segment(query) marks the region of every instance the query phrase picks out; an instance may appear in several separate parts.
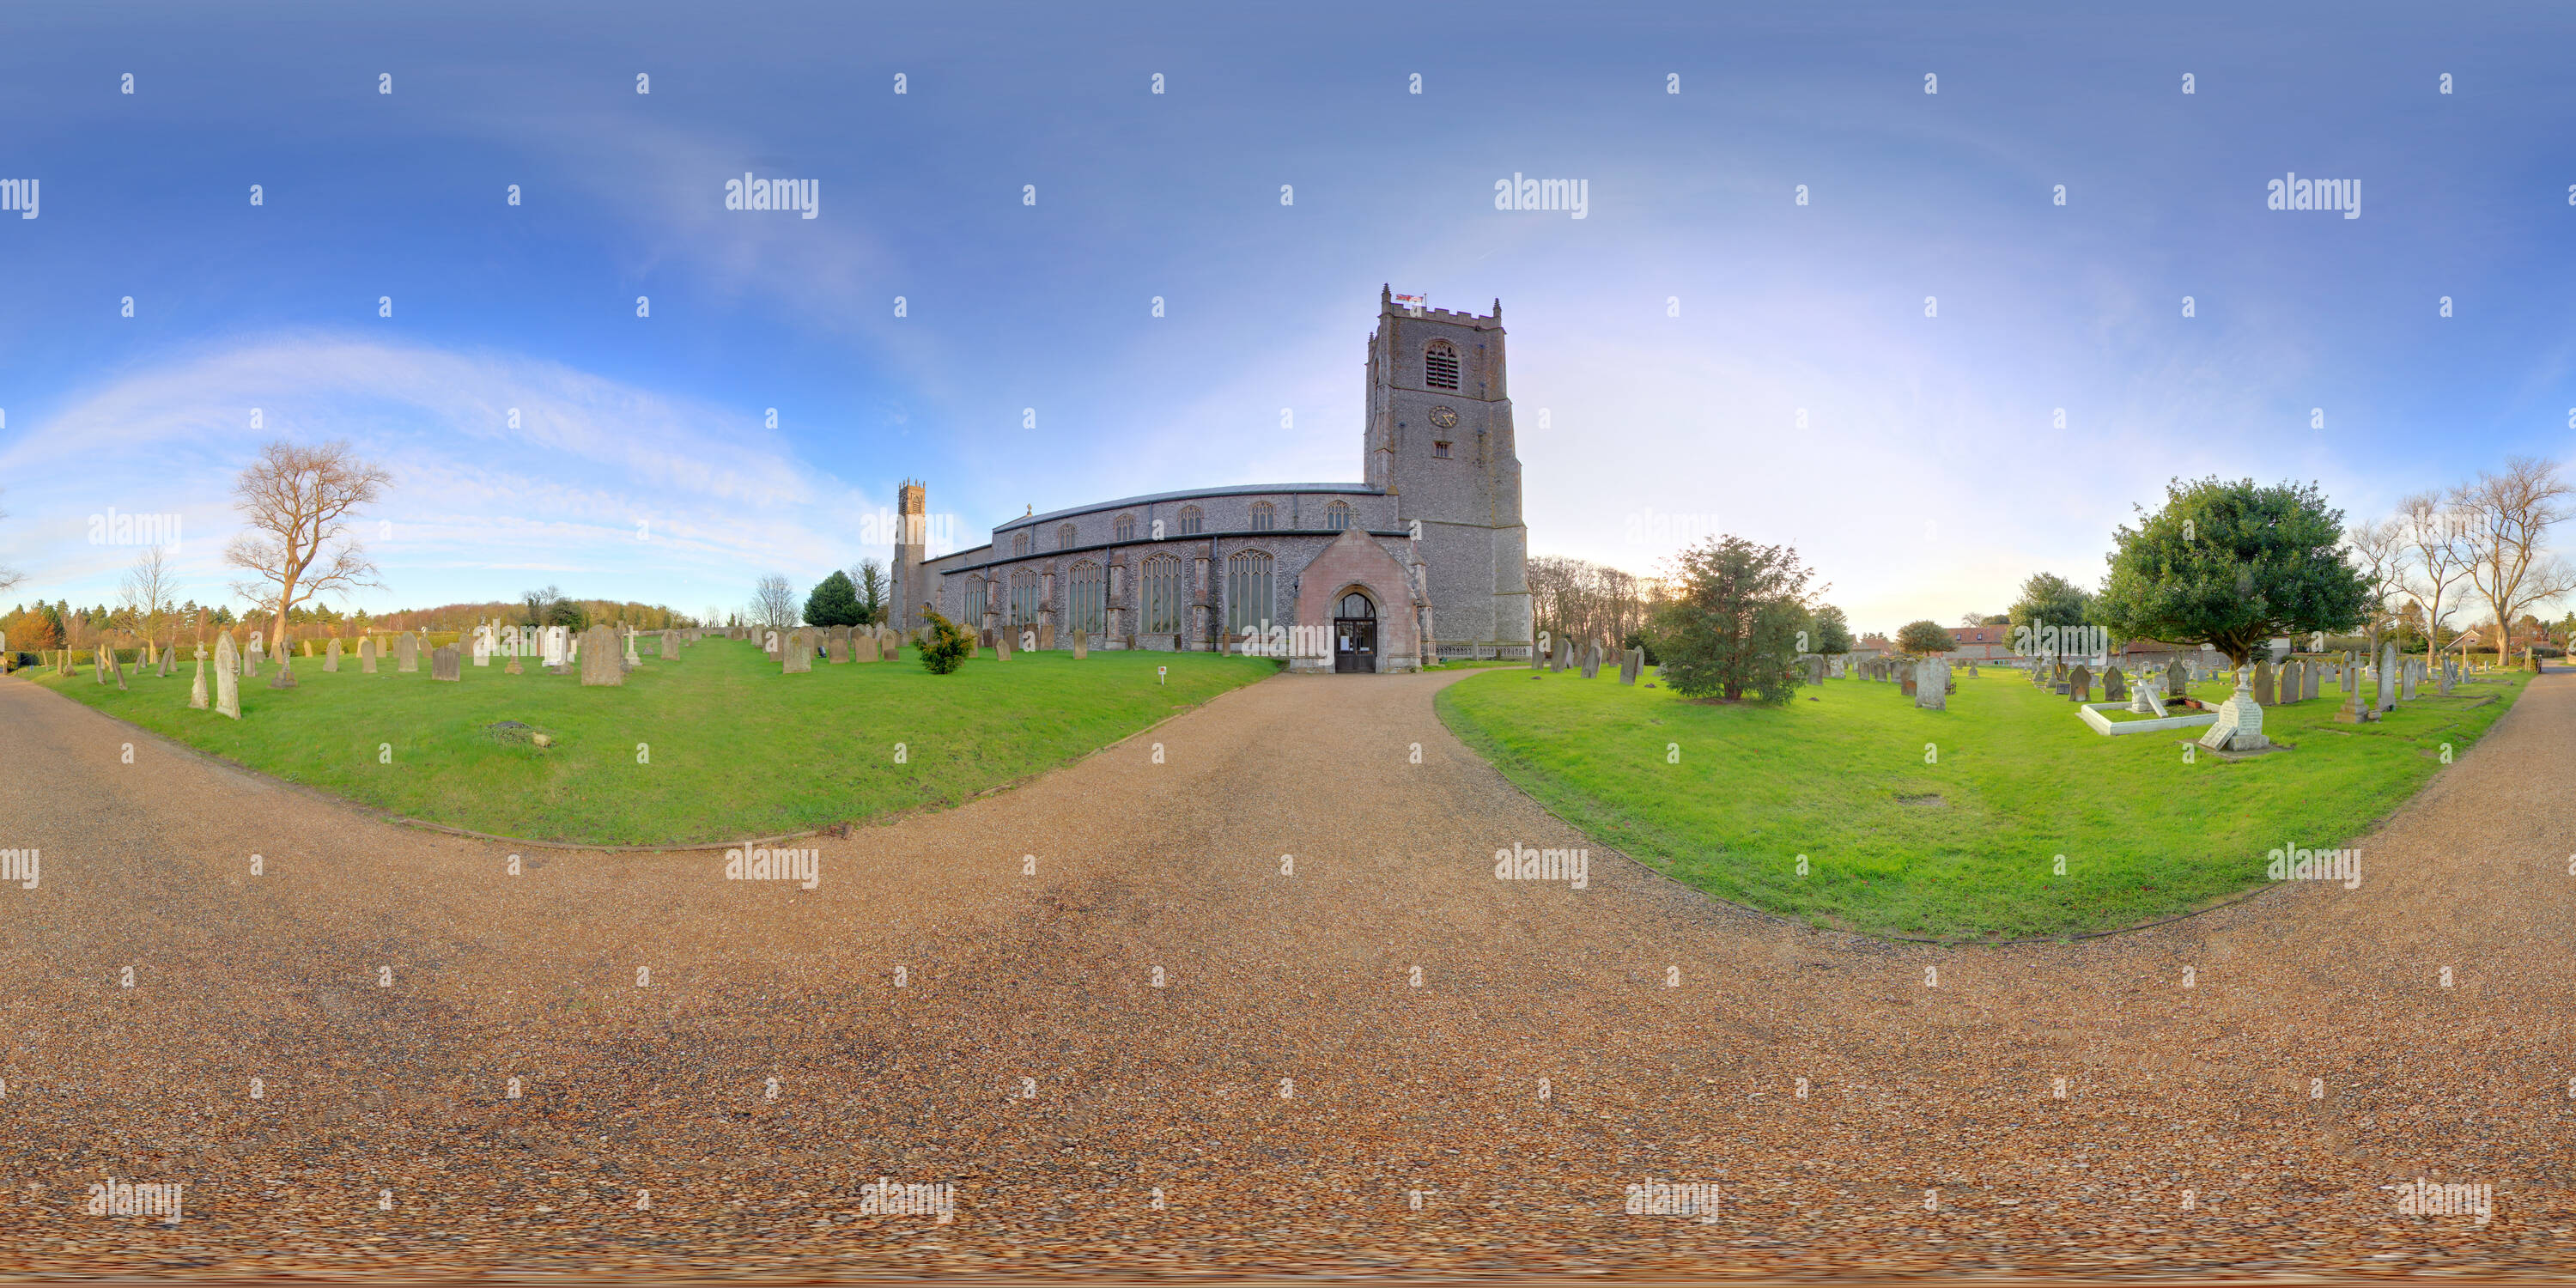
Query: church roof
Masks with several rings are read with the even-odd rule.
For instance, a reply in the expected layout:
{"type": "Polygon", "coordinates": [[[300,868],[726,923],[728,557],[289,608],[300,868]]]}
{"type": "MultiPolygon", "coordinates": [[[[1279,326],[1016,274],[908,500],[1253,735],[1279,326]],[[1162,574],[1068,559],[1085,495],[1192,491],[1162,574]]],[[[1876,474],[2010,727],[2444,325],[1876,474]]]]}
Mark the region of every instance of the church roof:
{"type": "Polygon", "coordinates": [[[1310,494],[1383,495],[1383,488],[1357,483],[1284,483],[1214,487],[1141,495],[1024,516],[995,525],[993,532],[998,533],[1086,513],[1207,497],[1295,493],[1310,494]]]}

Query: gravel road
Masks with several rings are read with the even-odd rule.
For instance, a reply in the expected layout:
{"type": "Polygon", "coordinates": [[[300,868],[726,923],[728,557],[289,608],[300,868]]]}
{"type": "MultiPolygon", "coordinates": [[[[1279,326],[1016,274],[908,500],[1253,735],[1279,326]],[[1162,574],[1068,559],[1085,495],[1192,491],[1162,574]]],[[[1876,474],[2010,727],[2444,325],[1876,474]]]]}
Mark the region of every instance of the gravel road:
{"type": "Polygon", "coordinates": [[[2486,740],[2366,839],[2360,888],[2309,881],[2173,926],[2072,944],[1948,950],[1812,932],[1718,905],[1593,846],[1585,882],[1495,879],[1496,849],[1588,847],[1446,734],[1431,710],[1445,674],[1267,679],[1012,792],[815,842],[818,882],[726,880],[721,853],[598,854],[512,847],[408,829],[191,753],[17,679],[0,681],[0,848],[40,851],[37,888],[0,888],[0,1275],[913,1274],[2062,1274],[2184,1277],[2204,1272],[2576,1271],[2576,1054],[2567,1034],[2576,903],[2576,676],[2546,674],[2486,740]],[[184,1184],[182,1219],[88,1213],[90,1185],[184,1184]],[[2399,1214],[2397,1182],[2491,1186],[2491,1216],[2399,1214]],[[1628,1214],[1622,1196],[1650,1180],[1716,1187],[1710,1214],[1628,1214]],[[955,1219],[871,1211],[863,1185],[948,1185],[955,1219]]]}

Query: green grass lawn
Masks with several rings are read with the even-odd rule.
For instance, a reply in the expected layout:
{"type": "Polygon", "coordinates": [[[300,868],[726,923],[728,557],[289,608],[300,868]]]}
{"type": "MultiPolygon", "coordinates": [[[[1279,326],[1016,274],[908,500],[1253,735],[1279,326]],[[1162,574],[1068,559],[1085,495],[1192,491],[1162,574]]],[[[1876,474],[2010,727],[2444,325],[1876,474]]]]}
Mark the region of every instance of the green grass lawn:
{"type": "Polygon", "coordinates": [[[816,664],[812,674],[786,675],[753,644],[708,637],[668,663],[639,643],[646,660],[620,687],[581,687],[576,675],[505,674],[503,662],[464,669],[462,682],[432,684],[425,654],[418,673],[361,674],[353,656],[333,675],[316,659],[296,659],[296,690],[267,689],[274,665],[243,685],[240,722],[187,708],[193,661],[165,680],[128,673],[128,692],[98,686],[87,671],[37,680],[93,707],[244,765],[425,821],[514,837],[607,844],[717,841],[814,829],[920,806],[942,806],[1066,762],[1225,691],[1276,673],[1278,663],[1254,658],[1140,652],[1032,653],[997,663],[988,650],[949,677],[927,674],[909,646],[897,663],[816,664]],[[513,719],[553,735],[552,748],[496,741],[485,727],[513,719]]]}
{"type": "MultiPolygon", "coordinates": [[[[1947,711],[1916,710],[1894,684],[1835,678],[1780,707],[1702,705],[1639,686],[1522,669],[1468,677],[1444,690],[1437,705],[1444,722],[1516,784],[1596,839],[1718,897],[1818,924],[1880,934],[1966,939],[2065,934],[2134,924],[2224,900],[2263,880],[2267,851],[2278,847],[2341,848],[2410,797],[2439,767],[2442,744],[2464,752],[2519,695],[2529,676],[2515,671],[2436,699],[2429,684],[2383,723],[2345,727],[2328,721],[2342,695],[2329,683],[2318,700],[2265,710],[2265,733],[2295,749],[2229,762],[2203,751],[2187,764],[2181,742],[2202,730],[2104,737],[2083,724],[2066,698],[2034,689],[2019,672],[1961,673],[1947,711]]],[[[2195,685],[2204,701],[2223,700],[2231,684],[2195,685]]]]}

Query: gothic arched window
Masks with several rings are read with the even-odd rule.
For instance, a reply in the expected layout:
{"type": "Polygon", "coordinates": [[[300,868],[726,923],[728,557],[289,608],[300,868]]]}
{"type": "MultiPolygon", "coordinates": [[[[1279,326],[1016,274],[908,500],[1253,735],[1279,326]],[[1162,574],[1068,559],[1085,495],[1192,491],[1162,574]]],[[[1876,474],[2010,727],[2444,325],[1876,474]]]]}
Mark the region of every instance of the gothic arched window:
{"type": "Polygon", "coordinates": [[[1250,528],[1255,531],[1269,531],[1275,529],[1276,515],[1276,508],[1273,503],[1266,501],[1257,501],[1250,508],[1250,528]]]}
{"type": "Polygon", "coordinates": [[[1350,527],[1352,511],[1348,503],[1336,499],[1326,507],[1326,526],[1329,531],[1344,531],[1350,527]]]}
{"type": "Polygon", "coordinates": [[[1012,553],[1016,556],[1024,556],[1031,553],[1031,534],[1024,529],[1015,533],[1012,540],[1012,553]]]}
{"type": "Polygon", "coordinates": [[[1227,566],[1226,601],[1226,629],[1230,634],[1253,630],[1273,615],[1273,560],[1265,552],[1245,551],[1230,556],[1227,566]]]}
{"type": "Polygon", "coordinates": [[[1196,535],[1201,533],[1203,526],[1203,514],[1197,506],[1186,506],[1181,509],[1178,516],[1178,530],[1181,535],[1196,535]]]}
{"type": "Polygon", "coordinates": [[[1181,560],[1173,556],[1163,555],[1146,560],[1142,569],[1142,631],[1149,633],[1176,633],[1181,630],[1182,608],[1181,560]]]}
{"type": "Polygon", "coordinates": [[[1105,632],[1105,582],[1102,569],[1096,562],[1085,561],[1076,563],[1071,571],[1068,610],[1070,628],[1085,632],[1095,639],[1105,632]]]}
{"type": "Polygon", "coordinates": [[[1011,607],[1011,624],[1015,626],[1035,626],[1039,618],[1041,588],[1038,573],[1022,569],[1011,574],[1010,585],[1011,607]]]}
{"type": "Polygon", "coordinates": [[[1424,352],[1425,383],[1430,388],[1454,390],[1460,388],[1460,364],[1457,352],[1447,341],[1433,341],[1424,352]]]}
{"type": "Polygon", "coordinates": [[[1114,521],[1114,541],[1130,541],[1136,538],[1136,522],[1134,514],[1119,514],[1114,521]]]}

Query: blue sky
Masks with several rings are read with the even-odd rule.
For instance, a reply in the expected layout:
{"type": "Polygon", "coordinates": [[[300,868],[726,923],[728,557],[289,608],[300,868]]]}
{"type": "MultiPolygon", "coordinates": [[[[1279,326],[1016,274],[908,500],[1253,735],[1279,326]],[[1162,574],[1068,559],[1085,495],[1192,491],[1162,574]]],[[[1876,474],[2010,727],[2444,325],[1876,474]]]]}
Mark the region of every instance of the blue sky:
{"type": "Polygon", "coordinates": [[[388,585],[354,601],[375,609],[504,596],[549,581],[578,596],[736,607],[767,571],[804,583],[886,547],[879,515],[904,477],[922,478],[960,545],[1019,512],[1197,485],[1358,479],[1363,346],[1383,282],[1458,309],[1504,301],[1532,548],[1650,571],[1692,530],[1796,543],[1861,627],[2003,609],[2032,570],[2096,581],[2113,529],[2176,474],[2313,480],[2358,517],[2526,452],[2566,460],[2575,412],[2576,81],[2562,72],[2576,11],[2527,5],[2448,14],[2375,6],[2183,6],[2148,15],[2099,5],[1475,6],[1204,5],[895,7],[375,4],[14,6],[0,16],[0,177],[41,181],[38,219],[0,213],[0,560],[31,575],[13,598],[107,599],[136,550],[88,542],[90,515],[178,513],[184,591],[223,597],[231,477],[268,437],[348,438],[395,473],[396,490],[360,530],[388,585]],[[1493,182],[1516,173],[1587,181],[1588,216],[1494,210],[1493,182]],[[819,217],[723,209],[724,180],[745,173],[817,182],[819,217]],[[2265,209],[2265,182],[2287,174],[2361,181],[2361,216],[2265,209]]]}

